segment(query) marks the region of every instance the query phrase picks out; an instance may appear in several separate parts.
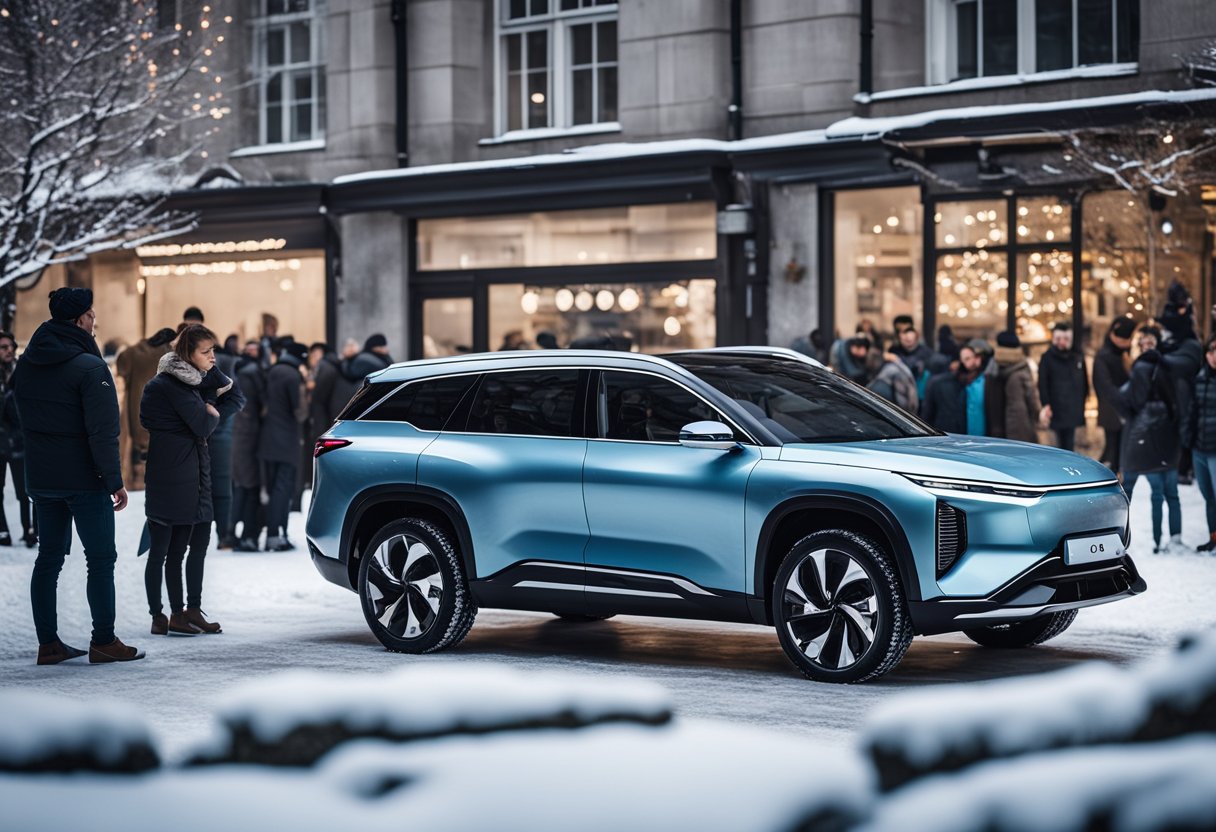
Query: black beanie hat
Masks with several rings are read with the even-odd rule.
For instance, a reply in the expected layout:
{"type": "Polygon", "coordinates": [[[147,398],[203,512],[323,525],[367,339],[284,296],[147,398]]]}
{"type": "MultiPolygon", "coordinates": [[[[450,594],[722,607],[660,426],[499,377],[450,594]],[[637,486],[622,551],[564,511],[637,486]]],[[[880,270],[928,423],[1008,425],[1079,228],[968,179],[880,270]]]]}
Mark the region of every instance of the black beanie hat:
{"type": "Polygon", "coordinates": [[[996,342],[999,347],[1008,348],[1021,348],[1021,343],[1019,337],[1015,332],[1009,331],[1003,331],[996,336],[996,342]]]}
{"type": "Polygon", "coordinates": [[[388,342],[386,338],[383,334],[377,333],[368,337],[364,345],[363,350],[369,352],[378,347],[386,347],[388,342]]]}
{"type": "Polygon", "coordinates": [[[1118,338],[1130,338],[1134,334],[1137,325],[1135,319],[1125,316],[1117,319],[1112,323],[1110,333],[1118,338]]]}
{"type": "Polygon", "coordinates": [[[62,287],[49,293],[49,311],[54,320],[74,321],[87,312],[93,305],[93,293],[91,289],[75,287],[62,287]]]}
{"type": "Polygon", "coordinates": [[[308,355],[308,347],[301,343],[293,341],[286,341],[282,346],[282,352],[302,361],[306,360],[308,355]]]}

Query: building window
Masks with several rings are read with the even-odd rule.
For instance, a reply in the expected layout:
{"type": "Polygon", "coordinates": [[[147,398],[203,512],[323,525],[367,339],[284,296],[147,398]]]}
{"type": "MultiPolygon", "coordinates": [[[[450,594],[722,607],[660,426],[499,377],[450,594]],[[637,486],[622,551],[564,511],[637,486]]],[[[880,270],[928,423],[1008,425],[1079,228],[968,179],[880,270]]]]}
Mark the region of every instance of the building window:
{"type": "Polygon", "coordinates": [[[930,82],[945,82],[963,79],[1053,71],[1091,65],[1136,62],[1138,55],[1139,31],[1139,0],[929,0],[930,38],[930,82]]]}
{"type": "Polygon", "coordinates": [[[501,0],[499,22],[500,132],[617,122],[617,3],[603,0],[501,0]]]}
{"type": "MultiPolygon", "coordinates": [[[[922,271],[923,248],[921,195],[917,187],[838,191],[834,197],[834,269],[835,325],[840,334],[850,336],[860,327],[886,337],[893,336],[892,321],[898,315],[911,315],[919,322],[923,308],[922,271]]],[[[922,332],[927,342],[931,334],[922,332]]]]}
{"type": "Polygon", "coordinates": [[[717,257],[714,203],[706,201],[478,217],[450,218],[418,221],[418,266],[420,271],[588,265],[622,263],[711,260],[717,257]]]}
{"type": "Polygon", "coordinates": [[[320,140],[324,137],[325,117],[325,75],[321,0],[262,0],[263,16],[256,21],[258,76],[260,84],[260,143],[266,145],[320,140]]]}

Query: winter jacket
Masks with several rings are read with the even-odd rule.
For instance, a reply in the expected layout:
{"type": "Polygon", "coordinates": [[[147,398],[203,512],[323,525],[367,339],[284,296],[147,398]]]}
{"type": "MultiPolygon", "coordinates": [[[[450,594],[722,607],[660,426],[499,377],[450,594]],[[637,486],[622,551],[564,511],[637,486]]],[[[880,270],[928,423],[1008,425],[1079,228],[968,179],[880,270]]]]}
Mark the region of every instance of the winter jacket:
{"type": "Polygon", "coordinates": [[[335,414],[340,413],[360,387],[368,374],[388,367],[392,363],[391,359],[369,351],[363,351],[351,358],[342,360],[339,366],[340,372],[335,384],[330,405],[335,414]]]}
{"type": "Polygon", "coordinates": [[[900,361],[887,361],[869,383],[867,387],[911,414],[917,414],[919,402],[916,379],[910,369],[900,361]]]}
{"type": "Polygon", "coordinates": [[[16,395],[16,403],[25,438],[27,487],[32,491],[99,491],[112,494],[123,488],[119,451],[119,410],[114,381],[92,335],[67,321],[48,320],[38,327],[18,363],[12,379],[16,395]]]}
{"type": "Polygon", "coordinates": [[[314,384],[309,400],[309,412],[311,432],[310,439],[314,440],[326,431],[332,425],[345,402],[337,405],[334,395],[341,371],[337,357],[331,354],[325,354],[313,372],[314,384]]]}
{"type": "Polygon", "coordinates": [[[1129,381],[1121,387],[1119,399],[1120,411],[1126,421],[1122,436],[1121,467],[1126,474],[1141,474],[1170,470],[1177,466],[1180,453],[1179,423],[1175,385],[1168,368],[1157,350],[1150,350],[1141,354],[1132,366],[1129,381]]]}
{"type": "Polygon", "coordinates": [[[265,395],[265,374],[256,358],[242,357],[236,362],[236,385],[241,391],[246,401],[245,407],[233,416],[232,443],[232,480],[235,487],[257,489],[261,483],[261,471],[257,457],[265,395]]]}
{"type": "Polygon", "coordinates": [[[173,350],[170,343],[153,346],[147,338],[119,353],[115,361],[115,374],[124,380],[124,390],[123,413],[129,435],[133,446],[143,453],[148,450],[149,434],[140,422],[140,404],[144,387],[158,372],[160,357],[173,350]]]}
{"type": "Polygon", "coordinates": [[[1190,442],[1186,432],[1188,420],[1183,417],[1190,412],[1196,376],[1204,362],[1202,347],[1198,340],[1192,338],[1180,341],[1176,340],[1166,343],[1161,350],[1163,363],[1169,370],[1174,384],[1180,425],[1182,429],[1181,441],[1184,447],[1190,447],[1190,442]]]}
{"type": "Polygon", "coordinates": [[[307,413],[302,404],[302,391],[303,379],[299,370],[303,362],[285,352],[266,374],[264,393],[262,425],[258,443],[257,458],[265,462],[275,462],[299,465],[301,460],[302,424],[307,417],[307,413]]]}
{"type": "Polygon", "coordinates": [[[14,367],[4,368],[0,367],[0,463],[24,457],[24,442],[20,428],[20,420],[16,408],[15,396],[12,389],[11,378],[14,367]]]}
{"type": "Polygon", "coordinates": [[[1062,351],[1053,346],[1044,353],[1039,363],[1039,394],[1042,405],[1051,405],[1052,413],[1050,427],[1054,430],[1080,427],[1085,424],[1084,405],[1089,389],[1083,355],[1076,351],[1062,351]]]}
{"type": "Polygon", "coordinates": [[[1028,361],[1020,349],[997,346],[995,354],[995,361],[998,367],[998,384],[993,386],[1002,388],[1004,404],[1001,423],[995,428],[990,424],[989,435],[1033,443],[1038,441],[1037,426],[1041,406],[1033,374],[1028,361]]]}
{"type": "MultiPolygon", "coordinates": [[[[962,371],[954,373],[941,373],[931,377],[926,389],[926,398],[921,407],[920,417],[933,427],[947,433],[967,434],[967,385],[970,380],[962,371]]],[[[1003,421],[1000,411],[1003,398],[994,392],[999,386],[997,379],[998,370],[995,361],[989,361],[981,372],[985,379],[985,391],[984,414],[989,436],[994,427],[998,430],[1003,421]]]]}
{"type": "Polygon", "coordinates": [[[1119,414],[1117,403],[1120,387],[1129,380],[1128,370],[1124,362],[1128,351],[1115,345],[1108,334],[1104,343],[1095,356],[1093,364],[1093,385],[1098,404],[1098,425],[1103,429],[1117,431],[1122,429],[1123,421],[1119,414]]]}
{"type": "MultiPolygon", "coordinates": [[[[150,436],[145,478],[146,486],[145,510],[149,520],[170,525],[188,525],[212,521],[213,515],[210,463],[207,440],[222,418],[207,412],[203,388],[205,378],[211,390],[231,384],[216,368],[205,375],[175,353],[166,353],[160,360],[158,373],[145,387],[140,403],[140,421],[150,436]]],[[[227,411],[231,412],[230,403],[235,402],[226,394],[218,397],[227,411]]]]}
{"type": "Polygon", "coordinates": [[[850,353],[848,346],[848,339],[838,339],[833,344],[831,349],[830,366],[837,373],[856,382],[865,385],[868,373],[865,365],[854,359],[850,353]]]}
{"type": "Polygon", "coordinates": [[[1205,363],[1194,379],[1194,391],[1188,412],[1188,417],[1182,436],[1185,445],[1206,454],[1216,454],[1216,373],[1205,363]]]}
{"type": "Polygon", "coordinates": [[[926,388],[929,375],[929,364],[934,354],[932,350],[922,342],[918,342],[914,348],[910,350],[905,349],[898,341],[891,347],[890,352],[898,357],[911,372],[917,384],[918,396],[923,398],[926,388]]]}

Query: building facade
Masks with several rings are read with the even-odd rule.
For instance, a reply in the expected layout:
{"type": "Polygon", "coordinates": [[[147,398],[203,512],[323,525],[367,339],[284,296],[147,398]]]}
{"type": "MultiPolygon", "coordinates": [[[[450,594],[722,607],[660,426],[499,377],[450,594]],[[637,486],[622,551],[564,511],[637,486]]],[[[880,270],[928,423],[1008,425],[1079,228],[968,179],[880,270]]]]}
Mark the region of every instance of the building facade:
{"type": "MultiPolygon", "coordinates": [[[[1202,158],[1216,95],[1210,63],[1216,36],[1216,6],[1203,0],[684,0],[213,0],[210,13],[231,17],[229,47],[215,64],[233,84],[226,116],[173,199],[200,219],[192,234],[128,254],[98,256],[52,275],[19,300],[18,335],[40,321],[46,282],[92,283],[106,332],[127,343],[176,320],[185,304],[200,304],[222,334],[256,335],[264,311],[280,317],[280,333],[335,342],[383,331],[397,356],[414,358],[516,343],[610,344],[650,351],[751,342],[786,344],[817,329],[826,343],[868,320],[883,332],[896,314],[911,314],[928,336],[945,323],[961,338],[1017,329],[1028,344],[1042,345],[1056,320],[1071,320],[1095,349],[1113,317],[1156,313],[1171,281],[1184,283],[1202,311],[1212,306],[1212,230],[1202,158]],[[1128,174],[1125,188],[1096,165],[1114,157],[1163,181],[1128,174]]],[[[183,0],[165,6],[167,23],[190,25],[204,4],[183,0]]]]}

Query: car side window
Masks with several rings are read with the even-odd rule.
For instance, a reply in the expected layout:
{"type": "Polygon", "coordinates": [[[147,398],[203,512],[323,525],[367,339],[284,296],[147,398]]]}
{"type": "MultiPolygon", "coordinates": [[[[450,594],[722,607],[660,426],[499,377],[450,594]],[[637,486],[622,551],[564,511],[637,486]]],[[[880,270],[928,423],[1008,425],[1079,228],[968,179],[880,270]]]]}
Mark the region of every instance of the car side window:
{"type": "Polygon", "coordinates": [[[724,421],[719,413],[685,388],[665,379],[650,375],[626,372],[606,371],[601,374],[600,395],[601,423],[604,429],[604,438],[637,441],[654,441],[677,442],[682,426],[699,421],[724,421]]]}
{"type": "Polygon", "coordinates": [[[363,417],[363,421],[385,421],[406,422],[421,430],[440,431],[464,396],[473,385],[477,378],[476,374],[419,381],[407,385],[376,406],[363,417]]]}
{"type": "Polygon", "coordinates": [[[485,374],[469,409],[467,431],[477,433],[570,437],[575,433],[572,423],[579,389],[579,371],[575,369],[537,369],[485,374]]]}

